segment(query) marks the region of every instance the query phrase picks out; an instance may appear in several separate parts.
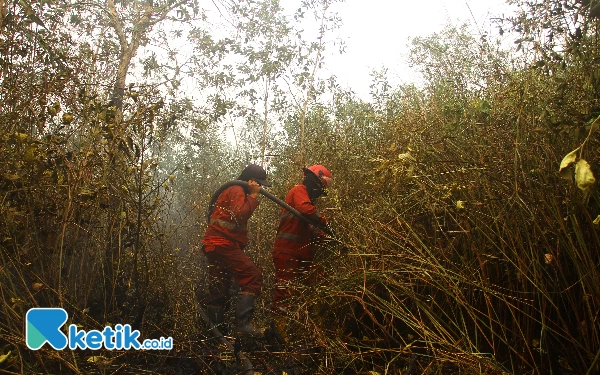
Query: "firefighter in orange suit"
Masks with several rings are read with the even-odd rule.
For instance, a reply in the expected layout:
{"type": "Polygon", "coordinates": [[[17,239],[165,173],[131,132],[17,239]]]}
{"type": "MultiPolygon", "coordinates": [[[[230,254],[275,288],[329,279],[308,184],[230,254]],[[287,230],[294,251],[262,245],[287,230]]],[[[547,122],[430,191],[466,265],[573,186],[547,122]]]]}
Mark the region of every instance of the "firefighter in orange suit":
{"type": "Polygon", "coordinates": [[[208,264],[209,296],[206,304],[207,312],[212,325],[221,325],[224,321],[224,307],[229,298],[229,291],[232,279],[239,285],[240,289],[238,302],[235,309],[235,325],[234,330],[239,334],[259,335],[251,322],[254,309],[254,303],[261,290],[262,282],[262,274],[260,270],[243,251],[248,242],[247,222],[259,204],[257,199],[261,186],[271,186],[266,180],[266,171],[260,166],[251,164],[244,169],[238,179],[249,183],[247,188],[236,185],[227,188],[219,195],[209,219],[209,225],[203,239],[204,251],[208,264]]]}
{"type": "MultiPolygon", "coordinates": [[[[316,266],[313,262],[314,256],[313,244],[315,239],[326,235],[321,231],[295,216],[285,209],[281,209],[280,222],[272,251],[272,256],[275,268],[276,284],[273,292],[271,309],[277,314],[285,315],[288,309],[287,300],[293,295],[288,285],[291,280],[299,281],[306,285],[314,284],[318,271],[316,266]]],[[[321,165],[314,165],[308,168],[304,168],[305,177],[302,184],[297,185],[290,190],[286,198],[285,202],[305,216],[317,223],[326,224],[326,218],[318,212],[314,204],[317,199],[326,194],[326,188],[332,185],[332,176],[328,169],[321,165]]]]}

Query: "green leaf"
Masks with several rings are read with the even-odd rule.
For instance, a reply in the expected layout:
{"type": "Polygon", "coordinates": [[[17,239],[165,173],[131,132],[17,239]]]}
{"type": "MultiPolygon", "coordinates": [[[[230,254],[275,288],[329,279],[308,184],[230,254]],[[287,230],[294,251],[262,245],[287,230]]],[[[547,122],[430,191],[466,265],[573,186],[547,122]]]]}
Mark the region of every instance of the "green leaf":
{"type": "Polygon", "coordinates": [[[479,105],[479,110],[480,112],[485,114],[489,114],[491,110],[491,106],[489,102],[484,100],[482,100],[479,105]]]}
{"type": "Polygon", "coordinates": [[[30,14],[29,14],[28,18],[32,21],[41,26],[44,28],[46,28],[46,27],[40,18],[36,15],[32,13],[30,14]]]}

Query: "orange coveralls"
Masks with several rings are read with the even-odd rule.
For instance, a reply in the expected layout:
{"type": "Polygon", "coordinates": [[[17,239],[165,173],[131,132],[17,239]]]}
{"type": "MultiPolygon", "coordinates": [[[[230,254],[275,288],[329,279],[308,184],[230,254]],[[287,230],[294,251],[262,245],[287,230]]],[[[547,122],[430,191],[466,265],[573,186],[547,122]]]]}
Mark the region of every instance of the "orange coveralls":
{"type": "Polygon", "coordinates": [[[262,274],[260,270],[245,253],[243,250],[248,241],[247,230],[247,223],[252,214],[259,204],[258,200],[246,194],[245,190],[240,186],[231,186],[221,193],[216,201],[215,208],[211,214],[210,221],[203,240],[204,250],[208,263],[209,289],[209,299],[206,305],[224,306],[229,297],[229,291],[232,278],[241,288],[241,292],[256,295],[260,294],[262,283],[262,274]]]}
{"type": "MultiPolygon", "coordinates": [[[[285,209],[282,209],[279,226],[272,251],[272,256],[276,271],[276,283],[273,294],[272,307],[285,308],[285,300],[292,295],[290,288],[286,285],[288,281],[295,280],[301,281],[305,286],[314,284],[319,270],[313,263],[314,255],[312,243],[314,237],[321,233],[285,209]]],[[[317,222],[326,223],[325,217],[319,213],[310,199],[306,186],[301,184],[291,189],[286,198],[285,202],[302,214],[317,222]]]]}

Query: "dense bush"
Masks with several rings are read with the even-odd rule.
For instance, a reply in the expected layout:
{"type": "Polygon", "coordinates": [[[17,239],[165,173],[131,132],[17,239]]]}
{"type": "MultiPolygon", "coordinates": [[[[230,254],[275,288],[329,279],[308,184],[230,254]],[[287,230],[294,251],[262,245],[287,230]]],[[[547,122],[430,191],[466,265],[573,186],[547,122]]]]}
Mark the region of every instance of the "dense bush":
{"type": "Polygon", "coordinates": [[[424,373],[462,371],[469,373],[593,373],[598,371],[598,342],[599,276],[598,196],[595,185],[582,192],[573,181],[572,171],[562,180],[558,172],[562,157],[578,147],[597,175],[597,136],[591,124],[596,120],[595,95],[578,64],[551,73],[537,68],[510,70],[506,61],[496,58],[476,70],[469,65],[443,64],[447,61],[472,61],[472,55],[502,56],[463,32],[449,29],[442,37],[416,41],[415,50],[428,81],[423,91],[409,86],[388,91],[377,109],[349,99],[325,111],[314,111],[312,160],[332,167],[336,182],[335,194],[326,203],[336,208],[331,215],[351,253],[341,256],[326,251],[321,255],[328,270],[326,282],[300,300],[300,317],[309,313],[313,335],[329,349],[333,368],[358,373],[373,369],[382,372],[407,368],[424,373]]]}

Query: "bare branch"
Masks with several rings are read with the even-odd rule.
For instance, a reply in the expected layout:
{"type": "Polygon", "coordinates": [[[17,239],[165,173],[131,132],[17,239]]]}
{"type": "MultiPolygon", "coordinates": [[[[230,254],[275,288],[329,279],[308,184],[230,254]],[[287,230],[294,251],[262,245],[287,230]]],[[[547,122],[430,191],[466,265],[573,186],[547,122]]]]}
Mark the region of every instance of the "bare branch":
{"type": "Polygon", "coordinates": [[[125,53],[126,49],[129,47],[127,39],[120,19],[117,13],[115,5],[114,0],[108,0],[107,3],[108,7],[108,11],[110,18],[112,24],[119,39],[121,45],[121,49],[122,53],[125,53]]]}

